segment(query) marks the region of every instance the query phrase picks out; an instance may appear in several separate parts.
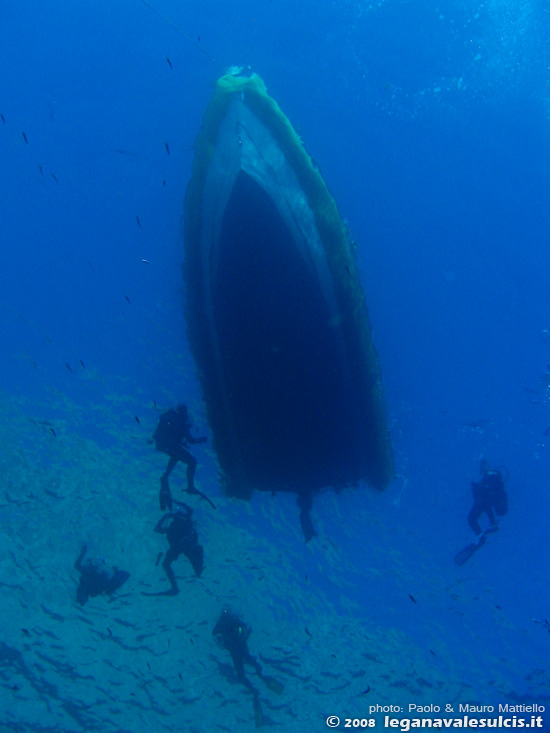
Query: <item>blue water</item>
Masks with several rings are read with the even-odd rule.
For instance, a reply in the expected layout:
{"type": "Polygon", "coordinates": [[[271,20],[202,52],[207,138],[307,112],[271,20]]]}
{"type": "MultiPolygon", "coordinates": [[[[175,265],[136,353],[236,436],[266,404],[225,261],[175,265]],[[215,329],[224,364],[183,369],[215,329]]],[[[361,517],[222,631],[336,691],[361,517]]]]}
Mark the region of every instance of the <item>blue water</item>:
{"type": "Polygon", "coordinates": [[[11,601],[3,615],[0,724],[4,730],[253,730],[250,701],[245,690],[222,676],[219,665],[229,663],[209,636],[231,586],[221,586],[218,593],[205,570],[200,591],[205,595],[187,603],[184,594],[154,606],[147,624],[157,643],[173,629],[187,652],[163,650],[162,672],[110,643],[105,628],[126,619],[125,634],[144,617],[139,582],[163,583],[162,573],[153,567],[155,553],[164,549],[152,532],[162,460],[147,444],[161,409],[183,400],[192,408],[198,434],[208,429],[184,328],[181,268],[184,200],[194,143],[214,82],[230,64],[260,74],[317,163],[358,245],[358,265],[380,359],[398,477],[383,495],[366,491],[321,495],[312,512],[320,536],[305,550],[292,497],[255,496],[250,504],[223,501],[213,454],[198,447],[198,482],[220,506],[215,519],[203,504],[194,504],[213,578],[230,554],[243,587],[229,600],[252,622],[253,648],[271,658],[286,641],[300,661],[300,684],[270,703],[268,718],[282,730],[326,730],[325,715],[365,717],[361,692],[351,692],[357,662],[346,659],[363,628],[380,662],[369,662],[359,685],[369,685],[368,704],[550,703],[549,634],[536,622],[550,617],[548,516],[550,516],[550,11],[542,0],[221,3],[171,0],[0,4],[1,580],[11,601]],[[466,522],[472,482],[484,455],[491,465],[507,466],[510,509],[499,530],[464,568],[455,567],[452,556],[472,539],[466,522]],[[99,598],[77,614],[72,565],[84,540],[137,578],[119,607],[99,598]],[[189,633],[200,649],[185,678],[197,696],[177,723],[178,695],[158,680],[177,679],[187,653],[189,633]],[[251,587],[243,558],[257,563],[274,581],[264,598],[251,587]],[[112,697],[117,703],[101,706],[94,690],[117,668],[112,697]],[[84,633],[99,624],[98,659],[86,658],[84,633]],[[348,692],[336,692],[327,676],[332,668],[348,692]]]}

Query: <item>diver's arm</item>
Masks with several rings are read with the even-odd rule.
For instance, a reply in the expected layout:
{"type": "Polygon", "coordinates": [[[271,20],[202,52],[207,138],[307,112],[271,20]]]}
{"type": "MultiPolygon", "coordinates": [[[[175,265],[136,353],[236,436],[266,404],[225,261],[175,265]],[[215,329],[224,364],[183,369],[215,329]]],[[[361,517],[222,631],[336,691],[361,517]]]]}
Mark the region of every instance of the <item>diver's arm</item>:
{"type": "Polygon", "coordinates": [[[186,438],[187,442],[190,444],[199,444],[207,442],[207,438],[206,436],[202,436],[197,438],[193,437],[189,432],[186,438]]]}
{"type": "Polygon", "coordinates": [[[202,436],[197,438],[192,435],[189,426],[186,426],[185,431],[184,439],[190,444],[198,444],[203,443],[207,441],[207,436],[202,436]]]}

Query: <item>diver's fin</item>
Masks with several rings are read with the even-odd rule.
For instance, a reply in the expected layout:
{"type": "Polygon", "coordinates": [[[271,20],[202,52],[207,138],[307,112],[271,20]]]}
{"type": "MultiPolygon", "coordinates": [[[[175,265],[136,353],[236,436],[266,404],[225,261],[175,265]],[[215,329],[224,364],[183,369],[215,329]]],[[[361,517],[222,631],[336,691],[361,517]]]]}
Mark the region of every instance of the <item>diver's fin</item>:
{"type": "Polygon", "coordinates": [[[105,591],[109,596],[113,593],[123,585],[130,577],[130,573],[114,568],[113,571],[113,576],[109,580],[105,591]]]}
{"type": "Polygon", "coordinates": [[[159,503],[161,511],[165,511],[165,508],[172,512],[172,498],[168,483],[167,477],[164,483],[163,482],[165,478],[164,475],[161,480],[161,487],[159,495],[159,503]]]}
{"type": "Polygon", "coordinates": [[[272,677],[266,676],[262,676],[262,679],[268,688],[269,689],[279,695],[284,692],[284,686],[281,682],[276,679],[272,677]]]}
{"type": "Polygon", "coordinates": [[[216,509],[216,507],[209,497],[195,488],[194,487],[191,489],[185,489],[186,493],[198,495],[201,498],[208,502],[213,509],[216,509]]]}
{"type": "Polygon", "coordinates": [[[484,544],[486,540],[485,536],[487,532],[483,532],[480,536],[477,542],[470,544],[457,553],[454,559],[455,563],[460,566],[466,563],[480,548],[484,544]]]}
{"type": "Polygon", "coordinates": [[[264,720],[262,709],[259,700],[255,695],[253,704],[254,710],[255,720],[255,724],[256,728],[263,726],[264,720]]]}

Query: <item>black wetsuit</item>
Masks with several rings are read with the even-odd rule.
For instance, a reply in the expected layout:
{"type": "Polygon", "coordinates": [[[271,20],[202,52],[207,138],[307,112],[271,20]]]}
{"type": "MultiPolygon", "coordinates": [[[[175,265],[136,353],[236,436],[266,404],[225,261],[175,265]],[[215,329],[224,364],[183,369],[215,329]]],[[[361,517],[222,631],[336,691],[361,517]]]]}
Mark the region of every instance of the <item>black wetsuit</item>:
{"type": "Polygon", "coordinates": [[[485,512],[490,522],[492,528],[496,528],[496,522],[495,513],[500,516],[506,515],[508,508],[508,497],[506,492],[502,475],[499,470],[487,470],[482,476],[480,482],[472,482],[472,488],[474,503],[468,515],[468,523],[478,537],[481,533],[481,529],[478,520],[481,514],[485,512]]]}
{"type": "Polygon", "coordinates": [[[84,605],[88,601],[89,597],[95,597],[102,594],[110,595],[124,584],[130,576],[128,572],[119,570],[117,567],[109,570],[103,561],[94,561],[89,559],[85,562],[82,562],[87,550],[84,545],[79,556],[74,564],[75,569],[80,573],[80,578],[79,585],[77,589],[77,601],[80,605],[84,605]]]}
{"type": "Polygon", "coordinates": [[[160,416],[153,438],[157,450],[168,454],[169,460],[166,470],[161,479],[161,487],[159,500],[161,510],[172,509],[172,499],[168,479],[177,462],[181,461],[187,465],[187,492],[192,493],[197,493],[194,486],[194,477],[197,461],[186,448],[185,443],[198,444],[206,441],[206,437],[195,438],[190,434],[191,422],[185,405],[180,405],[176,408],[168,410],[160,416]]]}
{"type": "Polygon", "coordinates": [[[252,631],[250,627],[229,611],[224,610],[213,630],[213,635],[217,637],[223,646],[230,654],[239,680],[257,696],[258,693],[246,676],[244,668],[245,663],[253,667],[261,678],[262,676],[262,670],[260,664],[250,653],[248,649],[247,641],[252,631]]]}
{"type": "Polygon", "coordinates": [[[265,722],[259,698],[259,693],[245,674],[245,664],[253,667],[259,677],[269,689],[281,695],[284,690],[284,685],[274,678],[263,674],[261,666],[255,657],[250,654],[247,642],[252,631],[250,627],[228,609],[224,609],[212,632],[222,646],[230,653],[238,680],[253,694],[253,704],[256,727],[262,726],[265,722]]]}
{"type": "Polygon", "coordinates": [[[203,547],[198,544],[198,536],[192,521],[192,509],[184,504],[179,504],[176,511],[166,514],[160,519],[155,528],[156,533],[166,534],[170,546],[164,557],[163,568],[171,584],[171,590],[163,594],[168,595],[176,595],[178,591],[175,575],[170,565],[182,554],[188,558],[197,577],[201,575],[203,568],[203,547]]]}

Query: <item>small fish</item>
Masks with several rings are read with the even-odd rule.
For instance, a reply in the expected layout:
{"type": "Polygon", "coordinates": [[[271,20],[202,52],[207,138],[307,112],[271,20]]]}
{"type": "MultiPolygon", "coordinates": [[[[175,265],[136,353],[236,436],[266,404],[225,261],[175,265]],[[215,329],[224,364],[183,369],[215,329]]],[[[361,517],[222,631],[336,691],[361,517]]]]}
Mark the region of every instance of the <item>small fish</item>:
{"type": "Polygon", "coordinates": [[[368,685],[366,689],[362,691],[361,695],[362,694],[365,695],[369,693],[371,689],[370,685],[368,685]]]}
{"type": "Polygon", "coordinates": [[[137,424],[140,424],[140,420],[138,416],[134,416],[134,418],[137,424]]]}
{"type": "Polygon", "coordinates": [[[201,40],[200,35],[197,35],[197,40],[200,44],[201,40]]]}
{"type": "Polygon", "coordinates": [[[125,293],[124,296],[127,302],[130,304],[130,300],[128,296],[125,293]]]}
{"type": "Polygon", "coordinates": [[[310,637],[313,638],[311,633],[310,632],[307,627],[304,627],[305,629],[306,634],[310,637]]]}
{"type": "Polygon", "coordinates": [[[141,262],[146,264],[150,264],[150,261],[146,259],[142,258],[141,261],[141,262]]]}
{"type": "Polygon", "coordinates": [[[110,636],[112,637],[113,635],[111,630],[108,626],[107,628],[107,632],[108,631],[110,636]]]}
{"type": "Polygon", "coordinates": [[[51,428],[50,429],[50,430],[53,436],[57,438],[56,433],[53,427],[51,428]]]}
{"type": "Polygon", "coordinates": [[[0,119],[1,119],[3,124],[5,124],[5,119],[3,115],[3,114],[0,113],[0,119]]]}
{"type": "Polygon", "coordinates": [[[172,63],[171,62],[168,56],[167,55],[166,60],[171,70],[172,69],[173,69],[172,63]]]}
{"type": "Polygon", "coordinates": [[[21,133],[25,143],[28,144],[28,140],[26,135],[25,132],[23,132],[21,133]]]}
{"type": "Polygon", "coordinates": [[[51,176],[56,183],[58,182],[58,180],[55,174],[52,171],[51,176]]]}
{"type": "Polygon", "coordinates": [[[38,163],[38,168],[40,172],[40,173],[43,177],[43,169],[41,165],[39,164],[38,163]]]}
{"type": "Polygon", "coordinates": [[[489,420],[474,420],[469,422],[465,423],[465,427],[470,429],[474,431],[478,431],[485,427],[489,424],[489,420]]]}
{"type": "Polygon", "coordinates": [[[170,150],[169,145],[166,141],[165,143],[165,147],[168,155],[170,154],[170,150]]]}
{"type": "Polygon", "coordinates": [[[436,655],[433,650],[429,649],[431,655],[435,657],[436,655]]]}
{"type": "Polygon", "coordinates": [[[21,631],[25,636],[30,637],[30,633],[27,628],[22,628],[21,631]]]}
{"type": "Polygon", "coordinates": [[[166,182],[163,178],[162,184],[165,188],[166,185],[166,182]]]}
{"type": "Polygon", "coordinates": [[[80,362],[81,367],[84,369],[86,368],[84,363],[83,360],[79,360],[80,362]]]}
{"type": "Polygon", "coordinates": [[[410,594],[409,593],[409,597],[411,601],[415,604],[417,604],[417,602],[414,597],[410,594]]]}
{"type": "Polygon", "coordinates": [[[71,372],[73,371],[70,365],[66,362],[65,361],[65,365],[67,369],[71,372]]]}
{"type": "Polygon", "coordinates": [[[258,579],[258,581],[260,581],[264,579],[264,575],[261,575],[258,579]]]}
{"type": "Polygon", "coordinates": [[[141,225],[139,217],[136,214],[136,220],[138,227],[141,227],[141,225]]]}
{"type": "Polygon", "coordinates": [[[308,580],[308,575],[306,574],[304,579],[306,583],[308,580]]]}

